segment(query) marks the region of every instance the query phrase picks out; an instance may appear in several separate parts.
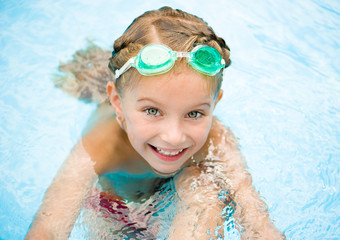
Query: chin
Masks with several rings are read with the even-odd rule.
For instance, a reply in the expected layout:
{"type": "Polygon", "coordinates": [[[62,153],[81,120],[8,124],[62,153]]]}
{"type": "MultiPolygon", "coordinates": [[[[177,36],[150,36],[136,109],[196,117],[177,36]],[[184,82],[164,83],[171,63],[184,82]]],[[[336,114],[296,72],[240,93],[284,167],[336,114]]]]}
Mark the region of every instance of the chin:
{"type": "Polygon", "coordinates": [[[152,167],[152,169],[154,172],[156,174],[161,177],[171,177],[177,174],[181,169],[181,168],[176,169],[178,170],[170,171],[171,172],[167,171],[167,172],[160,171],[152,167]]]}

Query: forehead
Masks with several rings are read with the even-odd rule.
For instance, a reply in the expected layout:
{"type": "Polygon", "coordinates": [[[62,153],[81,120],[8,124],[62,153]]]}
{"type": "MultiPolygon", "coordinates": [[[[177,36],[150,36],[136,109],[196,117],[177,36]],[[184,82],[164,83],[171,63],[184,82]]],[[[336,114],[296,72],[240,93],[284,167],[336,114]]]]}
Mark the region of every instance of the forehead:
{"type": "Polygon", "coordinates": [[[147,91],[145,92],[158,91],[164,89],[173,90],[177,89],[176,92],[180,92],[184,90],[189,91],[197,91],[206,93],[214,96],[214,92],[216,83],[213,83],[217,80],[213,77],[210,77],[199,73],[194,70],[186,61],[179,60],[171,70],[167,73],[153,76],[144,76],[138,73],[138,71],[134,69],[129,70],[133,72],[129,77],[126,82],[127,84],[125,88],[123,88],[124,95],[134,91],[135,93],[138,89],[139,92],[147,91]]]}
{"type": "Polygon", "coordinates": [[[187,100],[195,98],[210,98],[213,94],[209,82],[214,80],[198,73],[189,67],[181,67],[177,67],[173,69],[169,72],[164,74],[153,76],[142,76],[140,75],[139,79],[133,87],[128,90],[124,95],[129,94],[133,94],[137,97],[153,97],[172,99],[174,100],[179,97],[186,97],[187,100]]]}

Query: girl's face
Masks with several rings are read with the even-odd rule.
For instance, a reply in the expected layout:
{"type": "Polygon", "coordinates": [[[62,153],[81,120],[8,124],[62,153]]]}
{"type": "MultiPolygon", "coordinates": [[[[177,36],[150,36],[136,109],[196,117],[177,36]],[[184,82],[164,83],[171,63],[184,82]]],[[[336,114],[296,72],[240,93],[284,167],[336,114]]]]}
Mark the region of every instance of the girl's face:
{"type": "Polygon", "coordinates": [[[108,87],[111,102],[116,110],[117,116],[121,118],[123,122],[124,128],[133,147],[146,161],[153,169],[156,173],[165,174],[170,174],[178,171],[187,161],[192,156],[202,148],[206,141],[212,122],[212,113],[217,101],[222,97],[222,90],[216,100],[215,100],[211,91],[207,86],[207,79],[187,67],[182,67],[184,69],[177,73],[168,72],[170,73],[149,77],[144,77],[131,89],[124,90],[123,98],[119,98],[114,86],[108,87]]]}

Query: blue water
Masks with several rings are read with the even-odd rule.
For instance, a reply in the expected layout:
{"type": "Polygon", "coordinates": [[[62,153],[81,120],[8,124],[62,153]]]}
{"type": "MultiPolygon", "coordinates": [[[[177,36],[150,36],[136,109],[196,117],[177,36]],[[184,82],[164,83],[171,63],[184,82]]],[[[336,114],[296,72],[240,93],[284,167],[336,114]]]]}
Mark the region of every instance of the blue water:
{"type": "MultiPolygon", "coordinates": [[[[271,216],[278,228],[286,233],[287,239],[340,239],[339,179],[340,141],[340,5],[340,1],[294,0],[278,1],[270,0],[254,1],[250,0],[238,1],[191,1],[171,0],[165,4],[199,15],[206,20],[226,41],[231,49],[232,64],[226,73],[223,85],[224,98],[216,110],[216,114],[226,125],[230,126],[239,139],[256,187],[268,204],[271,216]]],[[[8,1],[0,0],[0,205],[0,239],[22,239],[26,232],[44,193],[59,167],[80,135],[89,115],[96,106],[79,102],[53,87],[51,80],[59,62],[69,60],[75,50],[86,47],[86,37],[102,47],[110,49],[114,39],[120,36],[133,18],[147,10],[162,7],[166,2],[134,0],[134,5],[120,0],[98,0],[94,1],[66,0],[8,1]]]]}

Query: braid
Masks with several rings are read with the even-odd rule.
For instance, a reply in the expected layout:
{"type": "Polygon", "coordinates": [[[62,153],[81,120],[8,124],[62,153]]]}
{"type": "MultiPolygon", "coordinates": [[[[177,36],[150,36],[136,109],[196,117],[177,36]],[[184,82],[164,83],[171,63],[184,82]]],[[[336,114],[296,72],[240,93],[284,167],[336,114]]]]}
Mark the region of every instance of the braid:
{"type": "Polygon", "coordinates": [[[222,38],[218,37],[214,32],[203,19],[193,15],[187,13],[180,10],[175,10],[169,7],[162,7],[159,11],[163,16],[167,16],[180,19],[184,19],[188,20],[186,27],[190,28],[192,36],[188,39],[187,43],[193,46],[193,47],[199,44],[205,44],[215,48],[220,52],[222,57],[226,63],[227,68],[231,62],[229,58],[230,56],[230,49],[222,38]],[[198,26],[194,26],[193,22],[194,23],[199,25],[198,26]]]}
{"type": "Polygon", "coordinates": [[[137,55],[137,54],[141,49],[144,45],[137,43],[131,43],[127,44],[124,42],[123,44],[119,46],[119,44],[115,49],[112,54],[112,57],[110,58],[109,67],[113,73],[115,70],[120,68],[125,64],[126,60],[132,57],[137,55]]]}
{"type": "MultiPolygon", "coordinates": [[[[111,70],[114,74],[116,70],[121,68],[126,62],[126,61],[132,57],[137,55],[139,51],[143,48],[144,45],[139,43],[134,43],[132,42],[128,44],[124,41],[120,46],[117,42],[117,48],[118,50],[115,49],[112,54],[112,56],[109,60],[109,64],[108,66],[110,70],[111,70]]],[[[123,75],[123,76],[117,79],[116,80],[116,85],[119,92],[122,93],[122,90],[124,86],[125,86],[127,81],[125,80],[129,78],[130,77],[127,77],[123,75]]]]}

